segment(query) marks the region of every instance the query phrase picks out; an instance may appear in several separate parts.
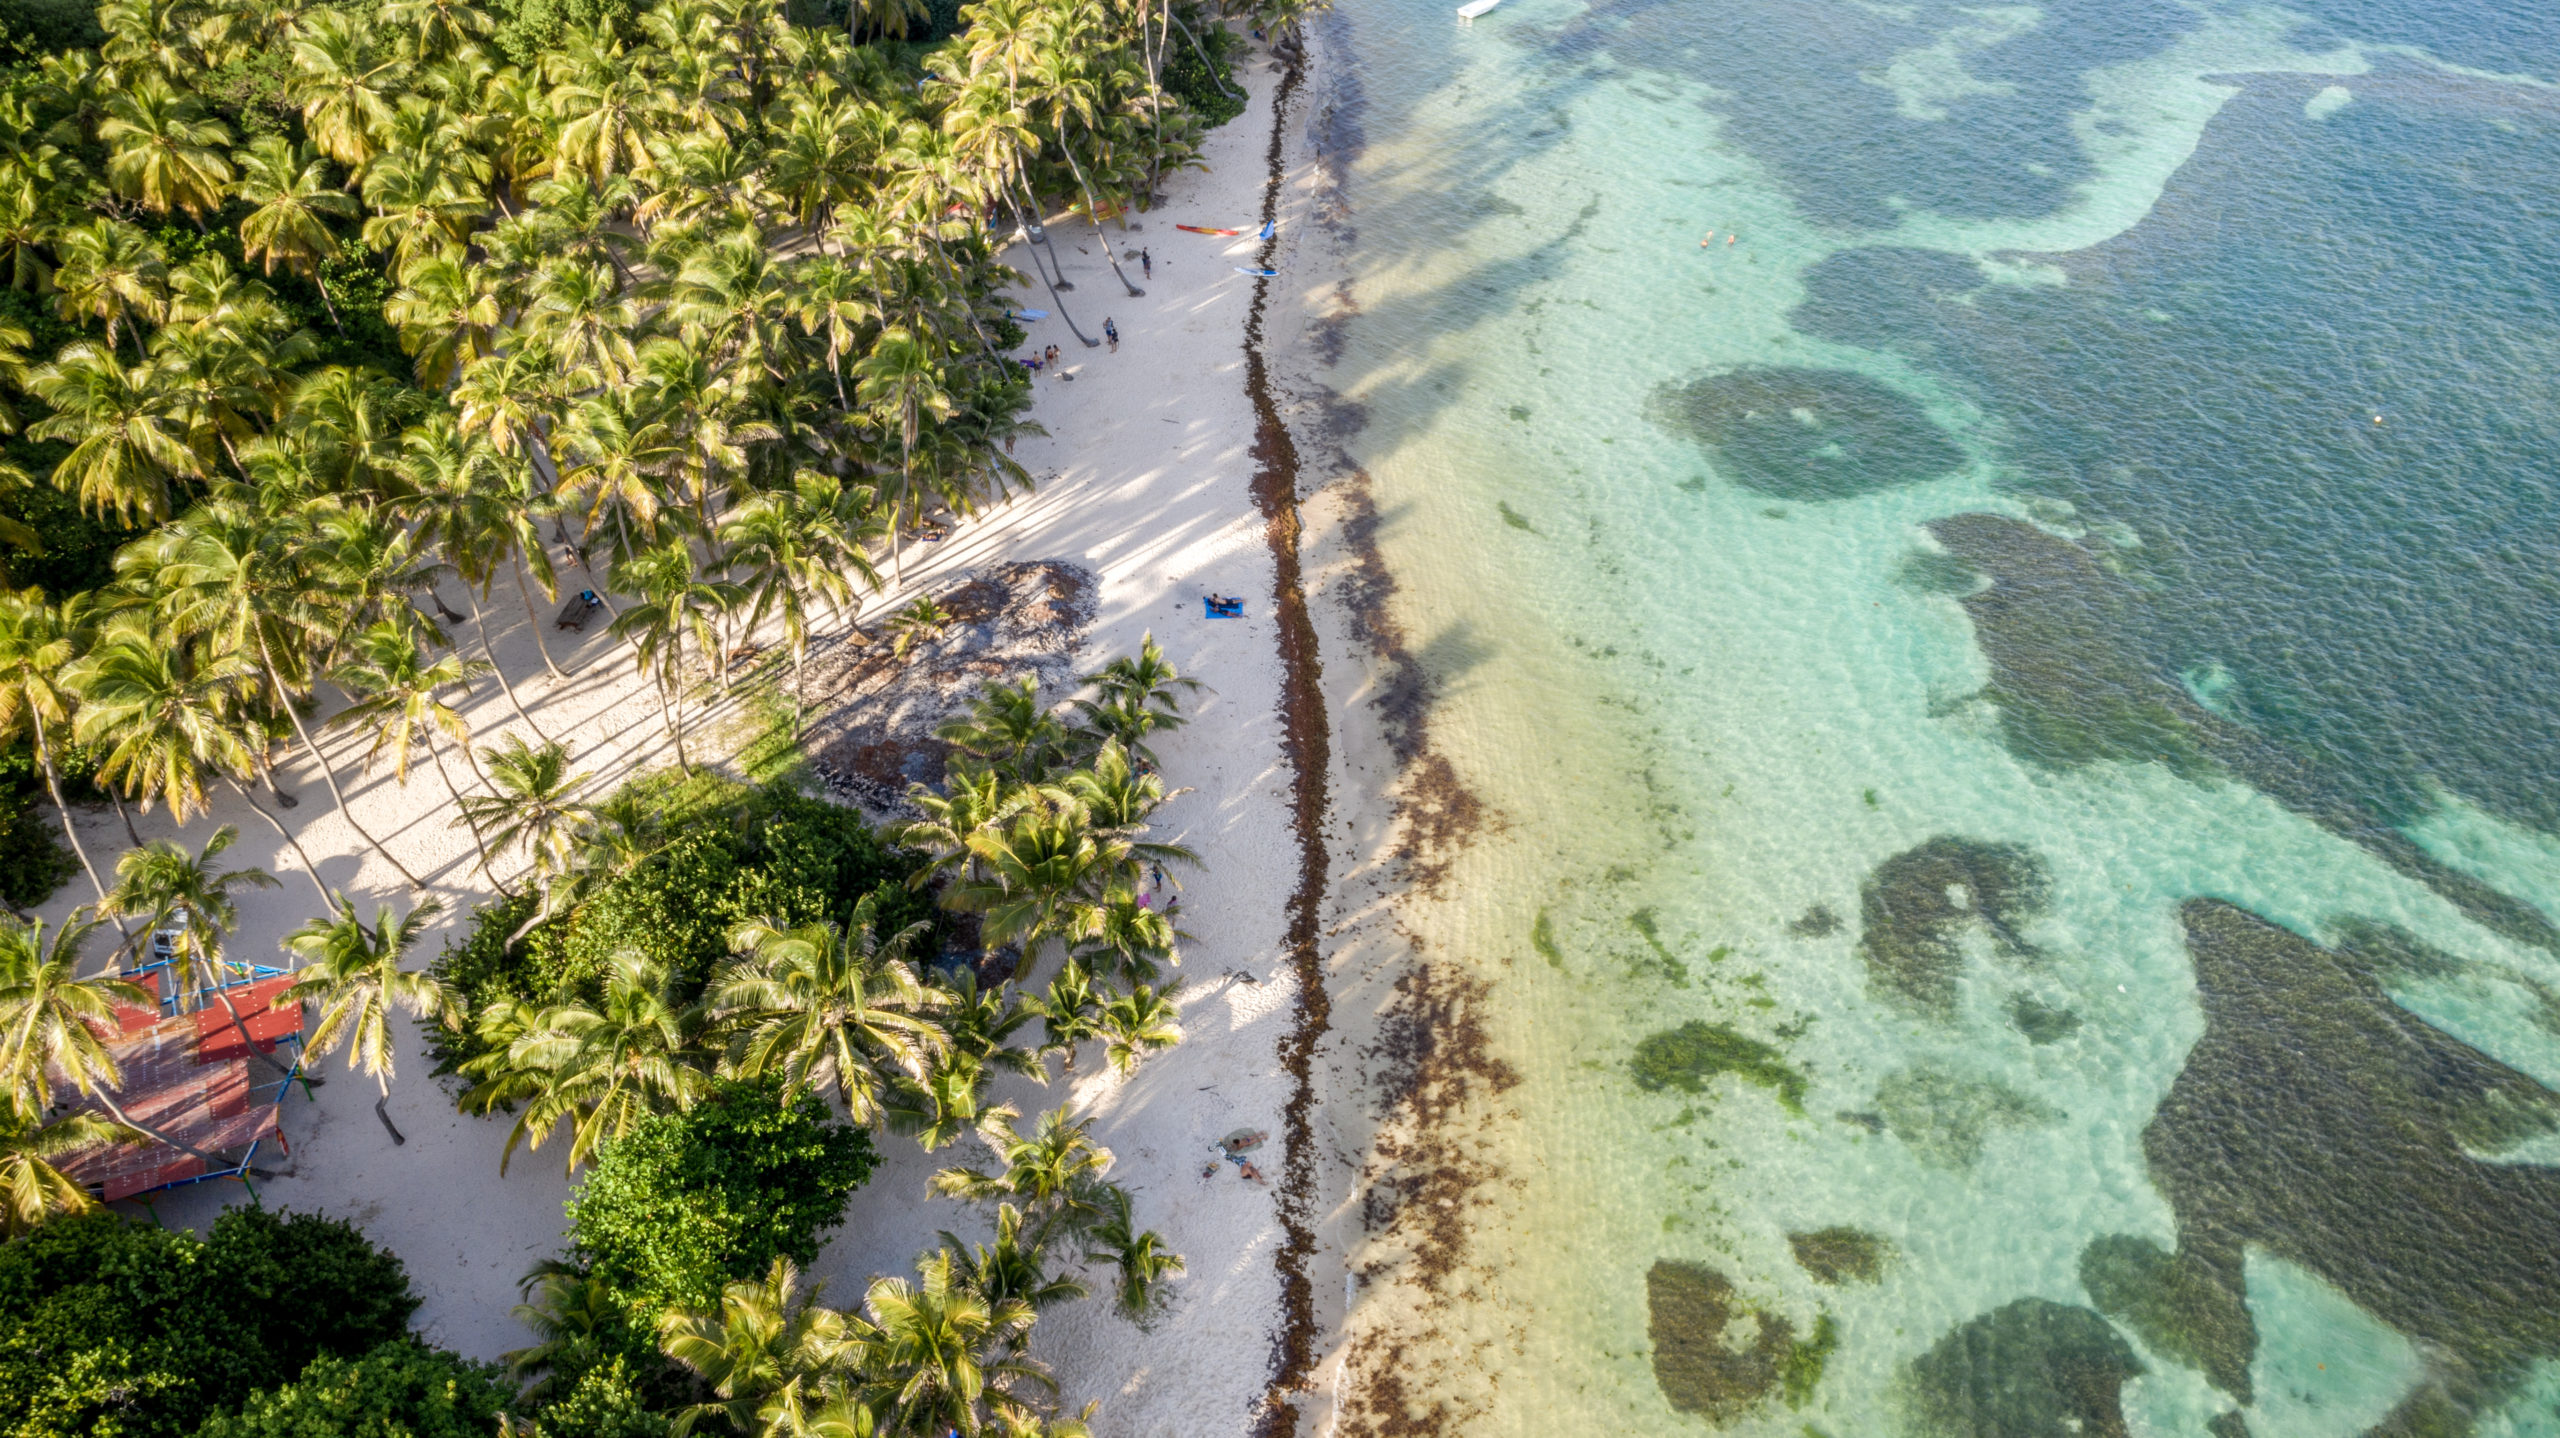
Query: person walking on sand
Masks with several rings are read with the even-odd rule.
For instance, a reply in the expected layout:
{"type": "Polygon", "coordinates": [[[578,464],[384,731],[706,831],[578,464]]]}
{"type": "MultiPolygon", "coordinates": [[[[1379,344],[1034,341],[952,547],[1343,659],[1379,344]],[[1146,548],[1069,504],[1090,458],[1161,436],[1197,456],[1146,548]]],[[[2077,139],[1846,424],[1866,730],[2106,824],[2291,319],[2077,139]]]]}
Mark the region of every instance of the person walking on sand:
{"type": "Polygon", "coordinates": [[[1152,263],[1150,250],[1142,246],[1140,257],[1144,278],[1152,279],[1152,263]]]}
{"type": "Polygon", "coordinates": [[[1046,349],[1044,357],[1045,363],[1050,366],[1055,366],[1059,359],[1060,351],[1058,346],[1051,344],[1046,349]]]}
{"type": "Polygon", "coordinates": [[[1110,317],[1106,316],[1104,328],[1110,352],[1115,353],[1119,342],[1119,335],[1113,322],[1110,317]]]}

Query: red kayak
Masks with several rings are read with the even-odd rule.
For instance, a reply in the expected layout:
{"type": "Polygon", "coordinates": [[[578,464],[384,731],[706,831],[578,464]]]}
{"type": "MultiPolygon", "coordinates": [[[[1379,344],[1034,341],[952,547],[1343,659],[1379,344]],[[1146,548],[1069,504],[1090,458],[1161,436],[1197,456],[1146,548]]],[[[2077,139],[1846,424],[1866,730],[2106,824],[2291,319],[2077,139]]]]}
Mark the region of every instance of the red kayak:
{"type": "Polygon", "coordinates": [[[1177,224],[1174,228],[1183,231],[1207,235],[1226,237],[1237,237],[1244,233],[1241,229],[1214,228],[1177,224]]]}

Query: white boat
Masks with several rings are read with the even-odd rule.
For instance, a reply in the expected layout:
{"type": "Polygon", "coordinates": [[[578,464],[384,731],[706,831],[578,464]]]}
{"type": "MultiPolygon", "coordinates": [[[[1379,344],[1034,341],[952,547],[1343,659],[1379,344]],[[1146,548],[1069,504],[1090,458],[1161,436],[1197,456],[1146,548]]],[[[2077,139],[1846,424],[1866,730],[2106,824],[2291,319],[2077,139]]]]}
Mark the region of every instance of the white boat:
{"type": "Polygon", "coordinates": [[[1461,19],[1470,20],[1490,12],[1499,4],[1501,0],[1469,0],[1469,3],[1459,6],[1456,12],[1461,19]]]}

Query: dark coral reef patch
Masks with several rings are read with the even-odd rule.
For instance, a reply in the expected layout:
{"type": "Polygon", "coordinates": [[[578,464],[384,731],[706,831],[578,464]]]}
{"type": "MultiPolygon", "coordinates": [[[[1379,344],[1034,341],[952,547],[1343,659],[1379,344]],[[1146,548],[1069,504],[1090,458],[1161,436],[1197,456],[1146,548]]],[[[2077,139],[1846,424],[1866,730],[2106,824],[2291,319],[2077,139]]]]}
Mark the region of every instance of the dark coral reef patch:
{"type": "Polygon", "coordinates": [[[1715,373],[1657,393],[1652,407],[1655,420],[1707,448],[1722,475],[1755,491],[1798,502],[1838,500],[1939,478],[1961,468],[1967,456],[1912,399],[1871,378],[1845,371],[1787,367],[1742,367],[1715,373]]]}
{"type": "Polygon", "coordinates": [[[1926,1438],[2126,1438],[2119,1392],[2124,1382],[2147,1371],[2128,1344],[2100,1315],[2084,1308],[2027,1297],[1975,1318],[1947,1334],[1911,1364],[1911,1408],[1916,1432],[1926,1438]]]}
{"type": "Polygon", "coordinates": [[[2021,926],[2044,910],[2050,884],[2042,861],[2026,848],[1941,835],[1880,863],[1862,887],[1860,953],[1867,963],[1871,986],[1884,996],[1932,1017],[1952,1018],[1965,957],[1960,940],[1967,930],[1979,924],[2005,957],[2032,958],[2037,951],[2022,935],[2021,926]]]}

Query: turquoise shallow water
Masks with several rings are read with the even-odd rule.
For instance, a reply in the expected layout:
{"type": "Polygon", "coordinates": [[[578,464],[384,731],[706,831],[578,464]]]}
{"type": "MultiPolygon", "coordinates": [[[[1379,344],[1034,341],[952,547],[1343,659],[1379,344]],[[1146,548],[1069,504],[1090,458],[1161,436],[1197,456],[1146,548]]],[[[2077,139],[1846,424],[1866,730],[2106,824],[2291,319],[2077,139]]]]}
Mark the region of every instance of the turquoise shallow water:
{"type": "Polygon", "coordinates": [[[1380,1288],[1358,1321],[1401,1341],[1407,1410],[1458,1432],[1873,1434],[2559,1434],[2560,1087],[2560,578],[2560,10],[2519,5],[1624,3],[1518,0],[1464,29],[1437,2],[1363,0],[1343,8],[1366,142],[1351,172],[1355,320],[1332,381],[1367,417],[1350,448],[1372,475],[1402,620],[1440,686],[1434,737],[1500,817],[1413,920],[1437,958],[1488,979],[1487,1027],[1521,1083],[1484,1107],[1503,1182],[1479,1190],[1470,1277],[1438,1304],[1380,1288]]]}

